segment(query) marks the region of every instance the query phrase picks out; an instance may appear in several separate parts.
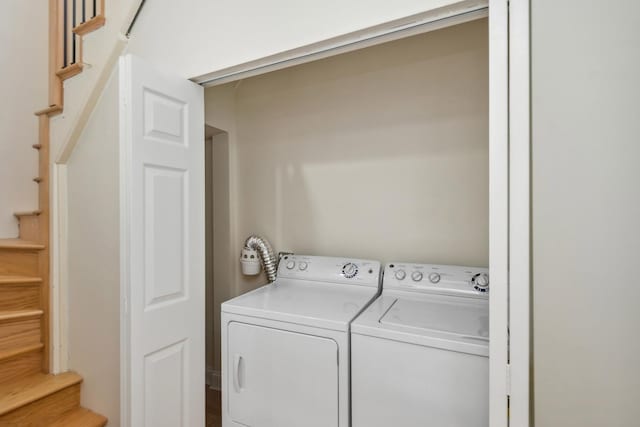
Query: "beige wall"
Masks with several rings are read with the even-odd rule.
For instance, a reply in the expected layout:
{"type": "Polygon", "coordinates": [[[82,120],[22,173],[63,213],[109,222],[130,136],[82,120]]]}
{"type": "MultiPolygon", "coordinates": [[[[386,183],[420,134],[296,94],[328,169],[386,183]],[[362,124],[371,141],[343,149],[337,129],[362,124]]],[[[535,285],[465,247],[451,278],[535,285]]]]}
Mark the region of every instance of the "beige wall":
{"type": "Polygon", "coordinates": [[[206,123],[230,132],[230,184],[232,196],[232,241],[227,249],[236,278],[230,296],[255,287],[265,279],[240,276],[236,259],[244,239],[253,232],[268,237],[278,251],[396,260],[479,265],[488,264],[488,59],[487,20],[482,20],[454,27],[206,90],[206,123]]]}
{"type": "Polygon", "coordinates": [[[37,110],[47,107],[47,90],[48,44],[47,39],[48,17],[48,2],[44,0],[33,1],[15,0],[7,0],[1,2],[0,21],[0,68],[2,72],[0,80],[0,92],[2,99],[0,106],[0,238],[18,236],[17,222],[12,213],[17,211],[34,210],[38,208],[37,195],[38,186],[31,180],[37,176],[38,154],[30,145],[37,143],[38,135],[38,122],[33,113],[37,110]]]}
{"type": "Polygon", "coordinates": [[[119,212],[118,89],[117,72],[115,72],[107,86],[67,166],[68,176],[68,304],[69,308],[67,325],[68,335],[69,369],[79,372],[84,378],[82,389],[82,404],[108,417],[110,421],[109,426],[119,426],[119,398],[120,324],[119,291],[120,281],[119,212]]]}
{"type": "Polygon", "coordinates": [[[638,273],[640,262],[640,84],[640,2],[629,0],[612,3],[600,2],[536,0],[532,2],[533,238],[533,282],[535,427],[593,426],[628,427],[640,424],[640,319],[638,273]]]}

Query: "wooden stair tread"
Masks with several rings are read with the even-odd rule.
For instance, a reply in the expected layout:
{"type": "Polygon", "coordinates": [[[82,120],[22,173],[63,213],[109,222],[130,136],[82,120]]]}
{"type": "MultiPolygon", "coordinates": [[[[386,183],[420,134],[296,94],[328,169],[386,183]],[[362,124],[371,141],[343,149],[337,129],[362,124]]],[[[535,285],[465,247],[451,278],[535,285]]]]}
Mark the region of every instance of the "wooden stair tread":
{"type": "Polygon", "coordinates": [[[101,415],[81,407],[66,414],[47,427],[103,427],[107,422],[107,418],[101,415]]]}
{"type": "Polygon", "coordinates": [[[0,286],[6,284],[38,284],[42,282],[42,279],[38,277],[25,276],[15,275],[0,275],[0,286]]]}
{"type": "Polygon", "coordinates": [[[34,242],[24,240],[20,239],[0,239],[0,249],[30,250],[41,250],[45,248],[45,246],[41,244],[34,242]]]}
{"type": "Polygon", "coordinates": [[[14,216],[18,218],[25,216],[38,216],[43,212],[40,210],[36,210],[32,211],[28,211],[16,212],[15,211],[14,216]]]}
{"type": "Polygon", "coordinates": [[[63,81],[72,77],[82,72],[83,67],[82,63],[77,62],[69,65],[67,67],[63,68],[56,72],[56,75],[63,81]]]}
{"type": "Polygon", "coordinates": [[[0,416],[5,414],[71,386],[79,383],[83,380],[81,376],[72,372],[69,372],[57,375],[38,374],[5,384],[0,385],[0,416]]]}
{"type": "MultiPolygon", "coordinates": [[[[34,114],[37,116],[47,115],[52,116],[61,113],[63,109],[63,107],[59,105],[53,105],[51,106],[41,110],[36,111],[34,114]]],[[[41,144],[36,144],[39,145],[41,144]]]]}
{"type": "Polygon", "coordinates": [[[13,358],[24,354],[39,351],[44,347],[44,344],[40,343],[34,344],[16,349],[0,351],[0,361],[13,358]]]}
{"type": "Polygon", "coordinates": [[[30,310],[26,310],[6,311],[0,311],[0,321],[13,320],[23,319],[27,318],[38,317],[42,316],[44,310],[35,309],[30,310]]]}
{"type": "Polygon", "coordinates": [[[104,15],[98,15],[93,17],[85,22],[78,25],[72,29],[73,33],[74,33],[80,36],[83,36],[98,29],[104,25],[106,21],[104,15]]]}

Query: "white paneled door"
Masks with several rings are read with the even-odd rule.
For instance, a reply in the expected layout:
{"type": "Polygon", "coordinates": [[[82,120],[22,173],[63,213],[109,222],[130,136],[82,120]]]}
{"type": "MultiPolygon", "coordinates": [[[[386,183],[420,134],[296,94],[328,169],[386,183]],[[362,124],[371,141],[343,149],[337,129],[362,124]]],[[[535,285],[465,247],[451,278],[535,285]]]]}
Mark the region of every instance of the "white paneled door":
{"type": "Polygon", "coordinates": [[[204,118],[203,88],[185,79],[164,74],[131,54],[120,60],[121,197],[122,355],[122,425],[130,427],[204,427],[205,354],[204,209],[204,118]]]}

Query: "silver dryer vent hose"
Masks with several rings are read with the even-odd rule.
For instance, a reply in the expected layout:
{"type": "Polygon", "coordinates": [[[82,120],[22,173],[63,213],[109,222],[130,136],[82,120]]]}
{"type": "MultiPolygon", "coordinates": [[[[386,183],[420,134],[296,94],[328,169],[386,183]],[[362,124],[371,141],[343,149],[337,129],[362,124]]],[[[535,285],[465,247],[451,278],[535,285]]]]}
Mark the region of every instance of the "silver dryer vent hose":
{"type": "Polygon", "coordinates": [[[268,282],[271,283],[276,280],[277,266],[277,261],[270,243],[263,237],[256,235],[250,235],[245,242],[245,248],[257,251],[261,261],[264,270],[267,276],[268,282]]]}

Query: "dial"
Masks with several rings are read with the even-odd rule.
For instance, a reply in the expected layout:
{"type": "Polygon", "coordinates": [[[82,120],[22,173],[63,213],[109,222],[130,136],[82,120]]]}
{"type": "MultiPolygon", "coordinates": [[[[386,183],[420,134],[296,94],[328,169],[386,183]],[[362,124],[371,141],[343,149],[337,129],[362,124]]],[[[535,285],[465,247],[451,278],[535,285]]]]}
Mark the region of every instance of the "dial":
{"type": "Polygon", "coordinates": [[[395,274],[395,278],[398,280],[404,280],[406,276],[406,272],[403,270],[396,270],[395,274]]]}
{"type": "Polygon", "coordinates": [[[428,278],[431,283],[434,284],[438,283],[441,279],[441,277],[439,273],[436,273],[434,272],[429,274],[428,278]]]}
{"type": "Polygon", "coordinates": [[[308,263],[303,261],[299,263],[298,267],[300,271],[305,271],[308,267],[308,263]]]}
{"type": "Polygon", "coordinates": [[[411,277],[414,282],[418,282],[422,280],[423,278],[423,273],[419,271],[414,271],[411,276],[411,277]]]}
{"type": "Polygon", "coordinates": [[[287,269],[292,270],[295,266],[295,261],[292,260],[287,262],[286,267],[287,269]]]}
{"type": "Polygon", "coordinates": [[[489,288],[489,276],[485,273],[480,273],[475,275],[472,279],[473,288],[481,292],[487,292],[489,288]]]}
{"type": "Polygon", "coordinates": [[[342,268],[342,273],[344,277],[348,278],[352,278],[356,276],[358,272],[358,266],[355,264],[350,262],[345,264],[344,264],[342,268]]]}

